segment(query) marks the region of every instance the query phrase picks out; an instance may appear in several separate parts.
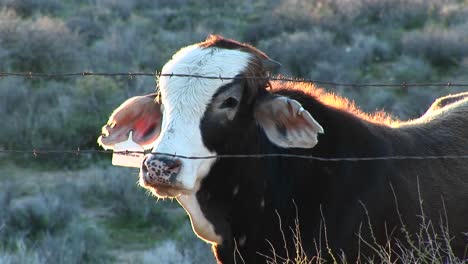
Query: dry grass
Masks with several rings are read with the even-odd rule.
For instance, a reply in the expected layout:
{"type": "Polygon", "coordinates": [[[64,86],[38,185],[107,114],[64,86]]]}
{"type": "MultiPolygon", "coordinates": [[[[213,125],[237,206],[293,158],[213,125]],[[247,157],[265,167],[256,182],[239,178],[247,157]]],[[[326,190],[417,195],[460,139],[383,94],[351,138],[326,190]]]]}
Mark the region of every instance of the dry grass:
{"type": "Polygon", "coordinates": [[[271,247],[270,255],[264,255],[267,264],[313,264],[336,263],[366,263],[377,264],[412,263],[463,264],[468,262],[468,243],[464,258],[455,255],[452,249],[451,244],[453,237],[447,225],[448,221],[445,205],[444,210],[437,223],[434,222],[426,216],[423,207],[423,200],[419,191],[420,210],[419,215],[419,229],[417,233],[412,233],[408,230],[400,213],[398,212],[401,225],[401,230],[387,230],[387,240],[385,244],[379,243],[372,232],[373,228],[368,212],[365,205],[361,203],[366,213],[367,217],[366,221],[362,223],[356,237],[359,244],[359,252],[357,260],[350,260],[341,252],[334,251],[329,247],[326,223],[322,212],[322,219],[320,229],[321,237],[315,241],[315,250],[316,254],[313,256],[307,256],[306,252],[311,252],[304,249],[302,244],[300,226],[296,213],[296,218],[294,227],[289,227],[295,247],[293,252],[288,252],[286,245],[286,236],[281,221],[280,215],[278,213],[279,227],[281,231],[286,251],[286,256],[279,256],[273,245],[267,241],[271,247]],[[372,234],[370,239],[365,238],[361,235],[362,225],[367,225],[372,234]],[[394,237],[395,232],[402,232],[405,239],[401,240],[394,237]],[[364,248],[370,249],[371,254],[365,255],[360,250],[364,248]],[[321,252],[322,244],[325,245],[326,252],[321,252]]]}

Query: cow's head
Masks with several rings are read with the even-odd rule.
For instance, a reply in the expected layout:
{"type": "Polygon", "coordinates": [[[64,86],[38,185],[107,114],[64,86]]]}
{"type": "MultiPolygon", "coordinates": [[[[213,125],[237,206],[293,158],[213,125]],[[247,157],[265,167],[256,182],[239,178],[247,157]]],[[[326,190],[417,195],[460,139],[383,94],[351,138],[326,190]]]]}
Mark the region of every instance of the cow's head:
{"type": "MultiPolygon", "coordinates": [[[[223,145],[223,140],[229,140],[229,134],[235,126],[243,126],[247,122],[255,122],[262,128],[271,142],[280,147],[287,148],[312,148],[317,142],[317,133],[322,133],[323,129],[302,106],[299,102],[286,97],[272,94],[267,90],[268,79],[241,79],[249,76],[266,77],[268,73],[280,65],[268,58],[265,54],[250,46],[216,36],[211,36],[204,42],[181,49],[162,69],[163,74],[180,74],[217,77],[240,77],[235,79],[185,77],[175,76],[161,76],[158,81],[160,96],[154,100],[154,96],[145,96],[132,98],[115,110],[110,119],[108,125],[103,128],[103,137],[98,140],[103,147],[111,148],[114,143],[125,140],[130,130],[134,131],[135,141],[148,147],[151,140],[154,153],[164,153],[188,156],[212,156],[217,154],[217,146],[223,145]]],[[[180,194],[188,194],[196,191],[201,181],[210,171],[216,159],[181,159],[159,154],[148,154],[141,169],[140,185],[148,188],[161,197],[174,197],[180,194]]]]}

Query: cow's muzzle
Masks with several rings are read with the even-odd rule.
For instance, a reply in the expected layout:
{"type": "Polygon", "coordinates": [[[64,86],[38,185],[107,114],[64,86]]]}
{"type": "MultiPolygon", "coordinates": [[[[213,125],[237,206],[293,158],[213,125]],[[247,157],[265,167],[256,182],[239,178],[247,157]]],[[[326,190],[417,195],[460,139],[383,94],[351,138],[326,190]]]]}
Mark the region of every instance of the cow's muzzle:
{"type": "Polygon", "coordinates": [[[142,176],[146,184],[156,188],[161,187],[177,187],[177,176],[181,170],[182,164],[180,159],[166,156],[156,155],[151,154],[146,157],[143,163],[142,168],[142,176]]]}

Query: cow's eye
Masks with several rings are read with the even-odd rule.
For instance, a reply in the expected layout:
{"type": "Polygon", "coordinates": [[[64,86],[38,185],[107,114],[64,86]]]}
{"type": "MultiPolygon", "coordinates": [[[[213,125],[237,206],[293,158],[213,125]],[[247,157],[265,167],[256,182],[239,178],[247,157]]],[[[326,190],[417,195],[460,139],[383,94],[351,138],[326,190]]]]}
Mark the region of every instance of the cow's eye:
{"type": "Polygon", "coordinates": [[[237,106],[238,102],[238,100],[232,97],[230,97],[225,100],[224,101],[220,106],[220,108],[233,108],[237,106]]]}

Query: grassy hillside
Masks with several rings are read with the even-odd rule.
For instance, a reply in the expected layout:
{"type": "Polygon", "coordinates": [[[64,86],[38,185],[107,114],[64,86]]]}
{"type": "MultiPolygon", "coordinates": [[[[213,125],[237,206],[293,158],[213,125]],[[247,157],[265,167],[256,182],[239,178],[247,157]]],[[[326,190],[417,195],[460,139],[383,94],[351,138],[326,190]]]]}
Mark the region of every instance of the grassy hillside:
{"type": "MultiPolygon", "coordinates": [[[[151,0],[0,0],[0,71],[19,72],[69,72],[73,71],[120,72],[157,71],[181,47],[203,40],[208,34],[215,33],[253,44],[284,65],[280,72],[287,76],[348,83],[389,83],[468,82],[468,0],[277,0],[241,1],[151,0]]],[[[209,249],[193,235],[185,215],[175,202],[161,201],[157,202],[136,185],[136,171],[110,167],[109,157],[104,155],[50,155],[33,158],[31,154],[0,155],[0,263],[81,263],[114,262],[167,263],[206,263],[213,260],[209,249]]],[[[155,84],[153,77],[106,77],[28,78],[0,77],[0,149],[97,149],[96,139],[110,112],[127,97],[153,92],[155,84]]],[[[445,88],[422,87],[406,89],[392,88],[356,88],[328,86],[326,88],[354,99],[366,111],[385,110],[403,119],[413,118],[423,113],[436,97],[463,90],[459,87],[445,88]]]]}

